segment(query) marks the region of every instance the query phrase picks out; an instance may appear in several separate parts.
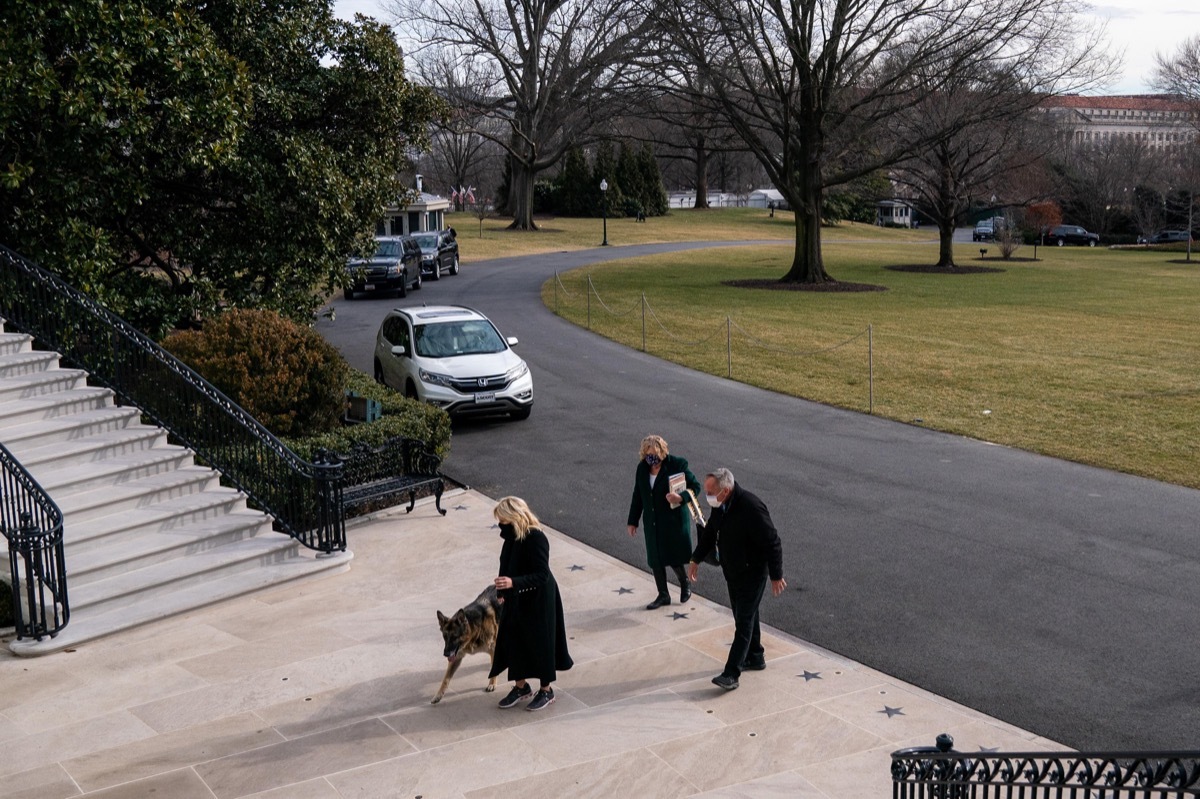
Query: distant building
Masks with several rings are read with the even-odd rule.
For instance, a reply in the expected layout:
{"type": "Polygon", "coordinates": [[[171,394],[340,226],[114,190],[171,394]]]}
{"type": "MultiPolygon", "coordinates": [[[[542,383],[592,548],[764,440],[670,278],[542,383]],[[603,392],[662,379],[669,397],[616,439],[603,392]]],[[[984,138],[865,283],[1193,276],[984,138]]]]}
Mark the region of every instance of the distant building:
{"type": "Polygon", "coordinates": [[[402,206],[398,204],[384,208],[383,219],[377,224],[376,235],[401,235],[427,231],[435,231],[445,229],[445,212],[450,208],[450,201],[442,196],[423,192],[422,175],[416,175],[416,200],[402,206]]]}
{"type": "Polygon", "coordinates": [[[916,220],[915,209],[907,200],[899,199],[879,200],[876,204],[876,224],[880,226],[906,227],[914,227],[916,220]]]}
{"type": "Polygon", "coordinates": [[[1170,95],[1138,95],[1092,96],[1068,95],[1046,99],[1039,108],[1051,117],[1067,139],[1080,146],[1093,145],[1116,140],[1143,141],[1157,149],[1169,149],[1195,140],[1200,121],[1195,105],[1170,95]]]}
{"type": "Polygon", "coordinates": [[[789,206],[780,191],[773,189],[758,189],[753,191],[748,195],[747,206],[755,208],[767,208],[771,202],[776,209],[786,210],[789,206]]]}

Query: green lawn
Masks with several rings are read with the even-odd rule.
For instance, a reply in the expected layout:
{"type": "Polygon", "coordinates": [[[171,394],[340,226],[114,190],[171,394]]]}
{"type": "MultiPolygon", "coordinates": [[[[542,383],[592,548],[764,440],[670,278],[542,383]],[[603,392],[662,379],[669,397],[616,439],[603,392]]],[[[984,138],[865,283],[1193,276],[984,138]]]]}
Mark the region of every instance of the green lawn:
{"type": "MultiPolygon", "coordinates": [[[[794,240],[794,216],[789,212],[777,212],[773,219],[765,209],[730,208],[706,210],[674,209],[664,217],[653,217],[642,223],[626,218],[608,220],[608,242],[613,246],[662,242],[767,239],[794,240]]],[[[480,237],[480,220],[467,213],[447,214],[446,225],[456,228],[463,263],[493,258],[596,247],[602,242],[602,219],[554,217],[537,217],[538,231],[515,231],[506,229],[511,219],[484,219],[480,237]]],[[[930,230],[917,231],[889,229],[847,222],[825,230],[828,239],[881,240],[927,240],[937,234],[930,230]]]]}
{"type": "MultiPolygon", "coordinates": [[[[618,261],[563,275],[558,290],[553,279],[543,286],[543,300],[567,319],[587,324],[586,279],[590,274],[599,298],[620,317],[606,312],[592,294],[591,328],[630,346],[642,348],[642,292],[647,302],[646,347],[650,353],[714,374],[726,374],[727,332],[732,329],[732,378],[767,388],[855,410],[868,410],[868,356],[866,330],[871,324],[874,368],[874,414],[1082,462],[1200,488],[1200,263],[1171,264],[1180,253],[1039,248],[1037,263],[986,262],[1006,270],[995,274],[943,275],[896,272],[886,265],[933,263],[937,244],[916,242],[914,232],[902,231],[907,242],[835,243],[844,236],[826,230],[826,268],[839,280],[886,285],[888,292],[816,293],[734,289],[720,283],[731,278],[780,277],[791,261],[791,246],[742,247],[618,261]]],[[[978,264],[978,245],[961,245],[959,264],[978,264]]]]}

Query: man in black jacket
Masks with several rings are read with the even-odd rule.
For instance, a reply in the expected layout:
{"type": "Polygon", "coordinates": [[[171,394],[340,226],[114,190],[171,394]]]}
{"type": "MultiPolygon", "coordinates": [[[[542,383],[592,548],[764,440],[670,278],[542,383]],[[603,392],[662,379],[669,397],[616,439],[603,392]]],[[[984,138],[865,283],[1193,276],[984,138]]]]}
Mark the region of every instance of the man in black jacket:
{"type": "Polygon", "coordinates": [[[687,568],[690,582],[697,581],[698,565],[715,547],[719,547],[721,568],[727,582],[735,626],[735,635],[724,670],[711,682],[726,690],[737,689],[741,671],[766,669],[765,654],[760,640],[759,607],[769,577],[773,596],[779,596],[786,587],[783,572],[781,543],[766,506],[760,499],[737,484],[729,469],[720,468],[705,476],[704,487],[712,512],[687,568]]]}

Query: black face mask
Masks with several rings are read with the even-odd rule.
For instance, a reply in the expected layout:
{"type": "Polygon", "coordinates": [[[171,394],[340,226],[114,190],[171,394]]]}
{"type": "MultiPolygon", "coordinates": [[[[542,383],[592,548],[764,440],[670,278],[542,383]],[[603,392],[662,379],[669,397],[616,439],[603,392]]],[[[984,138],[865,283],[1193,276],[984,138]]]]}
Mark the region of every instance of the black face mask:
{"type": "Polygon", "coordinates": [[[653,454],[647,454],[645,457],[645,463],[652,468],[657,465],[661,463],[661,459],[657,455],[653,454]]]}

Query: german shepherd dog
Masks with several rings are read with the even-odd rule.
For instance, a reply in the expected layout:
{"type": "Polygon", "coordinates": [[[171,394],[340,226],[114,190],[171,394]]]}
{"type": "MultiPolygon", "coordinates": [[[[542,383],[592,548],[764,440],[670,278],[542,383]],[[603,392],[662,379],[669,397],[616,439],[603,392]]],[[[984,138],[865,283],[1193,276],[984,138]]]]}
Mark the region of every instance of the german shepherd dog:
{"type": "MultiPolygon", "coordinates": [[[[437,610],[438,621],[445,642],[444,655],[448,662],[444,677],[431,703],[436,704],[441,701],[453,676],[466,655],[486,651],[493,659],[501,606],[495,587],[490,585],[472,602],[448,617],[437,610]]],[[[497,678],[491,677],[484,691],[491,692],[495,690],[497,678]]]]}

